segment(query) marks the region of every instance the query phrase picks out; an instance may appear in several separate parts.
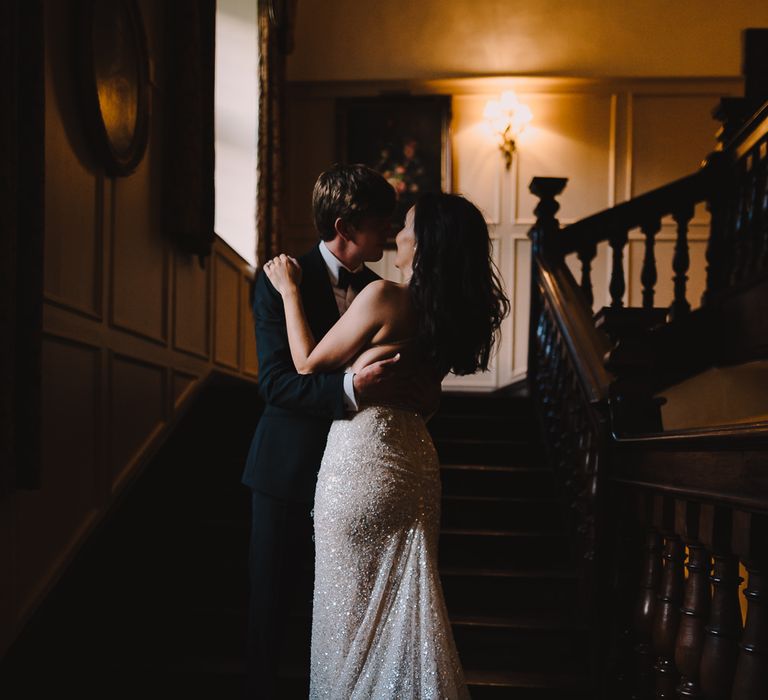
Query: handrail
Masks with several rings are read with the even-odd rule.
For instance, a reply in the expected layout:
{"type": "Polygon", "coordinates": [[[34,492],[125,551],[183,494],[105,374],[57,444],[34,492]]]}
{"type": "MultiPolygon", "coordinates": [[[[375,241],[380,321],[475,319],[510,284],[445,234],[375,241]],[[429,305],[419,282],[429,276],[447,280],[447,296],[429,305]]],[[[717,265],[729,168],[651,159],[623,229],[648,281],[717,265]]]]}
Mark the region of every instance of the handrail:
{"type": "Polygon", "coordinates": [[[724,151],[731,153],[733,160],[738,160],[747,154],[750,149],[754,147],[758,140],[768,133],[768,101],[766,101],[758,111],[749,119],[745,123],[725,146],[724,151]]]}
{"type": "Polygon", "coordinates": [[[768,446],[768,421],[756,421],[756,422],[706,427],[699,427],[661,433],[650,433],[621,437],[612,428],[611,437],[613,443],[620,446],[635,447],[668,447],[672,450],[690,446],[695,449],[701,447],[721,447],[740,445],[747,443],[764,443],[768,446]]]}
{"type": "Polygon", "coordinates": [[[711,192],[713,184],[719,174],[719,169],[712,160],[704,164],[699,171],[638,196],[630,200],[580,220],[561,229],[560,234],[560,251],[565,255],[578,251],[584,245],[596,244],[605,241],[619,228],[630,230],[641,226],[652,219],[673,213],[680,202],[697,203],[704,200],[711,192]]]}
{"type": "Polygon", "coordinates": [[[561,266],[554,270],[544,258],[539,259],[540,270],[539,281],[550,302],[555,308],[557,321],[561,328],[566,343],[573,356],[583,386],[591,403],[606,400],[612,377],[605,368],[604,357],[609,348],[595,327],[591,315],[584,305],[576,283],[567,267],[561,266]]]}

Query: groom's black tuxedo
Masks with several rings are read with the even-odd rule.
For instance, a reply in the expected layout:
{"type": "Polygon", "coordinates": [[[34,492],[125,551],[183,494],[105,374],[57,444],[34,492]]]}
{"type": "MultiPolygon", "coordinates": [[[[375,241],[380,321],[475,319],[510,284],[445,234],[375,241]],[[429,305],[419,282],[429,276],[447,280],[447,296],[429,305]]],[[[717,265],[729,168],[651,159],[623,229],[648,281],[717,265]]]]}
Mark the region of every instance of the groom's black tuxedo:
{"type": "MultiPolygon", "coordinates": [[[[312,581],[305,572],[313,563],[312,526],[310,514],[317,474],[332,420],[344,416],[343,371],[300,376],[293,365],[287,335],[282,298],[262,272],[255,283],[253,306],[259,367],[259,388],[266,405],[251,444],[242,480],[252,490],[252,525],[249,557],[251,594],[249,617],[248,652],[249,697],[270,698],[282,695],[275,684],[275,672],[279,659],[280,639],[287,615],[291,588],[295,582],[312,581]]],[[[316,341],[320,340],[340,317],[325,261],[317,246],[299,259],[302,270],[300,292],[308,321],[316,341]]],[[[368,283],[379,277],[365,268],[368,283]]],[[[311,620],[305,620],[307,637],[311,620]]],[[[311,598],[311,588],[301,595],[311,598]]]]}
{"type": "MultiPolygon", "coordinates": [[[[331,420],[344,417],[343,372],[298,375],[292,362],[287,336],[282,299],[263,272],[256,282],[253,307],[259,367],[259,387],[266,406],[253,438],[242,479],[243,483],[265,494],[292,501],[311,502],[314,496],[315,481],[331,420]]],[[[340,317],[325,262],[317,245],[312,250],[299,259],[302,270],[300,292],[308,321],[316,341],[320,340],[340,317]]],[[[379,276],[365,267],[363,273],[369,283],[379,276]]]]}

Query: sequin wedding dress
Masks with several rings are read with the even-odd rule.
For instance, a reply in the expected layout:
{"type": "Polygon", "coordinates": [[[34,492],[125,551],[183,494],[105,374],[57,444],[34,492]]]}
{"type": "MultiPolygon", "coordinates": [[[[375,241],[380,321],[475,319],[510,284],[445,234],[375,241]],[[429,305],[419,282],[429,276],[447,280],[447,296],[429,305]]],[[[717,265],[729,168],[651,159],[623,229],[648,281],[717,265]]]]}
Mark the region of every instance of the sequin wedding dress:
{"type": "Polygon", "coordinates": [[[337,420],[332,424],[318,478],[315,497],[314,520],[316,554],[311,653],[310,699],[349,700],[387,700],[464,699],[469,697],[446,610],[437,564],[440,505],[439,465],[435,449],[422,417],[413,411],[380,406],[368,406],[348,420],[337,420]]]}

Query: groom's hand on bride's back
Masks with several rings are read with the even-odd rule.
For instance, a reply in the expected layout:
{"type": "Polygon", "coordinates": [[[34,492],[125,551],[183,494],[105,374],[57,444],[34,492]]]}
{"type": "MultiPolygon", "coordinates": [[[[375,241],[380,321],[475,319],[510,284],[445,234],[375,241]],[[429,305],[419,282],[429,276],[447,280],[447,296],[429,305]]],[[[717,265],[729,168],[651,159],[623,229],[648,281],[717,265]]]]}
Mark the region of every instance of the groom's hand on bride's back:
{"type": "Polygon", "coordinates": [[[426,417],[436,412],[439,406],[441,390],[441,377],[429,368],[422,365],[402,363],[400,353],[394,356],[371,364],[356,372],[353,379],[355,394],[359,407],[369,404],[384,404],[414,410],[426,417]]]}

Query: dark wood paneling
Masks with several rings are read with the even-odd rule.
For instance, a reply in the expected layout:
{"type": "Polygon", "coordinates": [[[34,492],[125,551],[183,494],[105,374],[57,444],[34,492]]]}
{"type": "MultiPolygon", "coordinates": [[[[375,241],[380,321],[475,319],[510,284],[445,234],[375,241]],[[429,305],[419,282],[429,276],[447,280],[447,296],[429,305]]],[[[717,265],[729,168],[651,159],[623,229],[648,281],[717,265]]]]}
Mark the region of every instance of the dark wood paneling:
{"type": "Polygon", "coordinates": [[[240,273],[237,267],[221,254],[215,253],[214,261],[214,361],[232,369],[237,369],[239,365],[240,273]]]}
{"type": "Polygon", "coordinates": [[[166,343],[167,333],[167,245],[162,237],[159,223],[147,203],[153,199],[148,161],[151,156],[149,152],[133,176],[113,180],[113,207],[112,222],[110,320],[114,326],[137,335],[162,344],[166,343]]]}
{"type": "Polygon", "coordinates": [[[175,349],[206,359],[210,355],[209,340],[210,316],[210,261],[203,270],[195,257],[177,251],[174,255],[174,266],[173,317],[173,344],[175,349]]]}
{"type": "Polygon", "coordinates": [[[129,471],[134,461],[166,422],[166,393],[165,368],[125,356],[115,354],[110,356],[109,367],[109,424],[110,458],[114,489],[129,471]]]}

